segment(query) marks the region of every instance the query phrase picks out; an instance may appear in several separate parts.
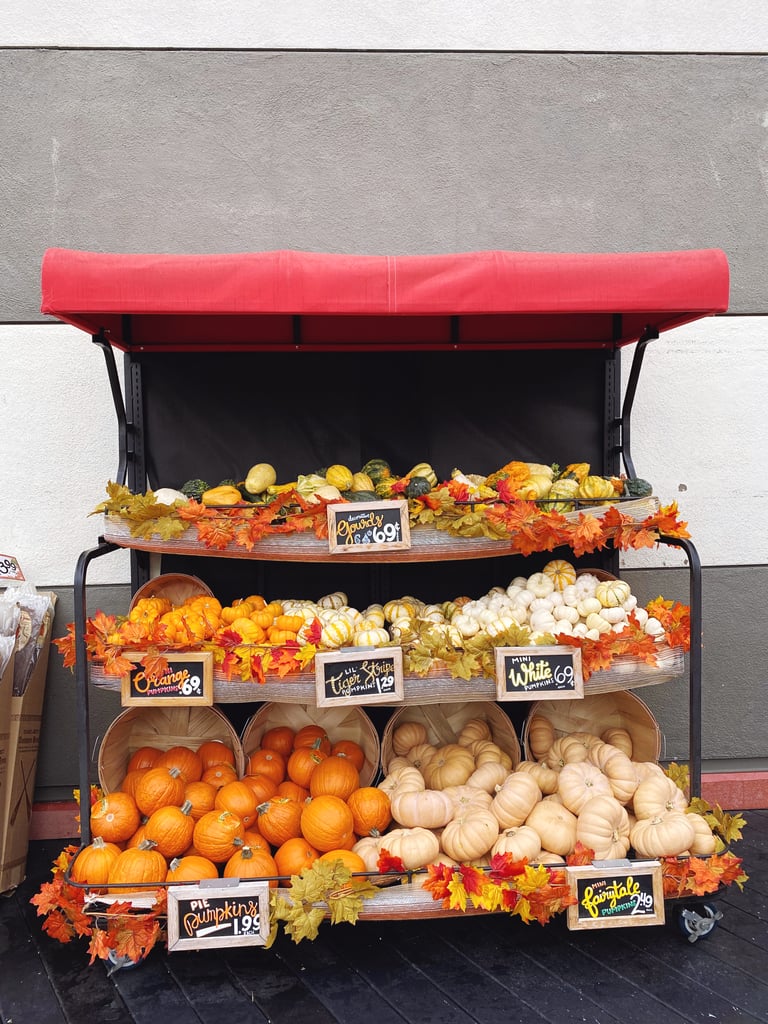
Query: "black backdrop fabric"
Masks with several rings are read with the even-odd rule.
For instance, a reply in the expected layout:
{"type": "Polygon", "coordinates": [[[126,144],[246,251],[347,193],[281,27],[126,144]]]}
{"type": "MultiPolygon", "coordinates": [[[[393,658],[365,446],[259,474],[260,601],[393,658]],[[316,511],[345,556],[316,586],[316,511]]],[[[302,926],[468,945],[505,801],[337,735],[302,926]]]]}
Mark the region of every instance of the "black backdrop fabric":
{"type": "MultiPolygon", "coordinates": [[[[590,462],[597,472],[604,472],[605,362],[614,354],[597,350],[562,351],[524,350],[461,352],[294,352],[154,354],[140,357],[149,487],[179,487],[189,478],[201,478],[213,485],[226,478],[243,479],[251,465],[266,461],[274,466],[281,483],[337,462],[357,471],[370,458],[385,458],[396,473],[406,474],[416,462],[428,461],[442,480],[454,469],[486,475],[513,459],[549,463],[590,462]]],[[[203,579],[224,602],[258,591],[269,599],[300,597],[315,599],[337,589],[345,592],[355,607],[410,594],[432,603],[465,594],[476,598],[496,585],[506,586],[515,575],[535,572],[552,554],[523,560],[510,557],[438,563],[372,565],[272,563],[251,559],[163,557],[163,571],[189,572],[203,579]]]]}

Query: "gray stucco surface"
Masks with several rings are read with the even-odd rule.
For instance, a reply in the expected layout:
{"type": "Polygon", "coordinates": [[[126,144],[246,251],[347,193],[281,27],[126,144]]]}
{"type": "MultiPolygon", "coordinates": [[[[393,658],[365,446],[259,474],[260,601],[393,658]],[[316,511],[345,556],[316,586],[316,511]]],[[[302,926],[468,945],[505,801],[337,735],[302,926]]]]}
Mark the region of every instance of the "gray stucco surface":
{"type": "Polygon", "coordinates": [[[39,262],[48,245],[112,251],[243,251],[284,248],[339,252],[429,253],[497,248],[566,251],[616,251],[719,247],[727,252],[732,270],[731,313],[766,313],[765,271],[768,224],[765,111],[768,107],[768,64],[758,56],[570,54],[94,51],[90,50],[0,50],[2,250],[0,322],[39,320],[39,262]]]}

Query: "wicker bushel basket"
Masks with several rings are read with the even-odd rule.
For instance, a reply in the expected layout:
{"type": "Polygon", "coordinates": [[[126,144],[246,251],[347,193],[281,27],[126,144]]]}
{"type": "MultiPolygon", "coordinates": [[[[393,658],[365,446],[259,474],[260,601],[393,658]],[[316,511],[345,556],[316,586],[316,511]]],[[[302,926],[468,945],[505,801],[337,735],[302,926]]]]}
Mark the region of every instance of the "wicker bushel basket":
{"type": "Polygon", "coordinates": [[[117,789],[122,782],[129,759],[140,746],[153,746],[165,751],[179,744],[196,750],[205,740],[221,740],[234,751],[237,774],[242,776],[244,768],[243,751],[236,731],[223,713],[216,708],[203,706],[166,708],[159,706],[147,708],[137,707],[126,708],[109,726],[100,745],[98,755],[98,773],[101,787],[106,793],[117,789]]]}
{"type": "Polygon", "coordinates": [[[520,746],[513,724],[501,707],[493,702],[467,701],[402,707],[395,712],[386,724],[382,739],[382,764],[385,774],[394,756],[393,735],[398,726],[406,722],[417,722],[426,726],[428,742],[436,747],[455,742],[464,725],[473,718],[480,718],[486,721],[491,730],[493,742],[510,756],[515,767],[521,760],[520,746]]]}
{"type": "Polygon", "coordinates": [[[306,725],[320,725],[324,729],[332,744],[342,740],[352,740],[360,745],[365,755],[365,761],[360,774],[360,786],[373,785],[380,771],[380,742],[376,728],[363,708],[356,706],[318,708],[308,704],[292,704],[266,703],[251,717],[244,727],[241,736],[241,744],[246,764],[250,754],[259,748],[264,732],[276,726],[287,726],[296,732],[306,725]]]}
{"type": "Polygon", "coordinates": [[[632,759],[639,762],[651,761],[657,762],[661,752],[661,731],[649,707],[634,693],[627,691],[587,695],[582,699],[537,702],[528,715],[523,728],[523,748],[528,758],[534,760],[528,745],[528,735],[531,722],[537,716],[546,717],[551,723],[557,737],[573,732],[587,732],[600,736],[605,730],[615,727],[626,729],[632,739],[633,748],[632,759]]]}
{"type": "Polygon", "coordinates": [[[175,606],[182,605],[187,598],[203,595],[213,597],[213,593],[203,581],[192,575],[176,573],[166,573],[153,578],[138,588],[131,601],[130,606],[132,610],[140,599],[155,597],[165,597],[175,606]]]}

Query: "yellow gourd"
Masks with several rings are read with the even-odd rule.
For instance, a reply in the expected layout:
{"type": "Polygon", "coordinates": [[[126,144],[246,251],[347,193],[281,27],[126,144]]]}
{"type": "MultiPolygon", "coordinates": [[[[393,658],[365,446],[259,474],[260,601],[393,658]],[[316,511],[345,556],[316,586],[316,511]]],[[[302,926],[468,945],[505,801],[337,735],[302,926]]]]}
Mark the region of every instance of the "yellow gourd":
{"type": "Polygon", "coordinates": [[[277,476],[274,467],[266,463],[260,463],[251,467],[245,479],[244,486],[248,493],[254,495],[259,494],[266,490],[267,488],[276,484],[277,476]]]}
{"type": "Polygon", "coordinates": [[[610,499],[615,497],[615,493],[610,480],[600,476],[588,475],[580,482],[578,490],[578,497],[585,499],[610,499]]]}
{"type": "Polygon", "coordinates": [[[229,485],[222,485],[208,490],[203,493],[201,499],[203,505],[210,506],[216,506],[221,505],[232,506],[237,504],[242,501],[242,496],[237,488],[229,485]]]}
{"type": "Polygon", "coordinates": [[[354,482],[354,476],[351,470],[346,466],[339,464],[334,464],[327,469],[325,473],[325,477],[328,484],[336,488],[340,491],[351,490],[354,482]]]}

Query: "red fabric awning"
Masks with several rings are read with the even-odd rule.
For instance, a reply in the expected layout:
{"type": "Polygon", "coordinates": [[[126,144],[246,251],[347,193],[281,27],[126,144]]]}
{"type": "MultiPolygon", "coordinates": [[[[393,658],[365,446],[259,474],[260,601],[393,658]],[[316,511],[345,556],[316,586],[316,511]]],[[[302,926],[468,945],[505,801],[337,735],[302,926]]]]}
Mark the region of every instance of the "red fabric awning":
{"type": "Polygon", "coordinates": [[[301,348],[333,350],[530,347],[615,347],[635,342],[647,329],[662,331],[702,317],[727,311],[730,272],[725,254],[719,250],[601,254],[575,254],[490,251],[442,255],[396,256],[341,255],[288,251],[209,255],[109,254],[53,248],[45,253],[42,265],[42,311],[93,335],[104,332],[115,347],[130,351],[168,351],[301,348]]]}

